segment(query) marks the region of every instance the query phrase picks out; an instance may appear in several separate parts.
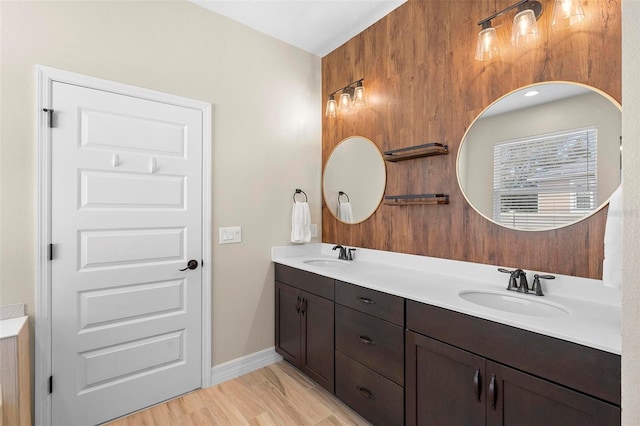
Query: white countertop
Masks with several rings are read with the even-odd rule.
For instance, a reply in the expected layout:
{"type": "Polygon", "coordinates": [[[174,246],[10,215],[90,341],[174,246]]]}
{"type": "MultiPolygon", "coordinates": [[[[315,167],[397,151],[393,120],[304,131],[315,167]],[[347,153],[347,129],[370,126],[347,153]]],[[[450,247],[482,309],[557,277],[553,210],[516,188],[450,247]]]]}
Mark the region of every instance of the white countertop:
{"type": "MultiPolygon", "coordinates": [[[[604,287],[602,281],[555,274],[556,280],[541,280],[545,296],[524,295],[506,290],[509,275],[497,271],[497,266],[358,248],[356,252],[356,260],[333,266],[314,266],[304,262],[313,259],[337,259],[338,253],[328,244],[306,244],[308,245],[276,247],[272,248],[272,261],[281,264],[402,297],[568,341],[616,354],[621,354],[621,290],[604,287]],[[462,299],[458,293],[469,290],[478,290],[502,293],[506,296],[520,297],[560,305],[570,312],[566,315],[551,317],[526,315],[485,307],[462,299]]],[[[528,281],[532,283],[534,273],[547,274],[543,271],[527,271],[528,281]]],[[[515,267],[502,266],[509,270],[515,267]]]]}
{"type": "Polygon", "coordinates": [[[8,338],[17,336],[20,332],[23,326],[24,327],[28,320],[28,316],[22,316],[20,317],[0,320],[0,339],[8,338]]]}

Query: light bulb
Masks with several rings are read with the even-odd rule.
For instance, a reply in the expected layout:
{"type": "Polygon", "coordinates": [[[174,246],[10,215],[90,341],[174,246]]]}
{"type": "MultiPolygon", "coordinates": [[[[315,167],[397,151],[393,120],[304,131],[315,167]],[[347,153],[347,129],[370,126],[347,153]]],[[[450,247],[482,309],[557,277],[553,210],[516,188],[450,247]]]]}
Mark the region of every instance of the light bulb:
{"type": "Polygon", "coordinates": [[[345,112],[351,109],[351,105],[352,103],[350,95],[345,91],[340,95],[338,108],[341,112],[345,112]]]}
{"type": "Polygon", "coordinates": [[[362,85],[362,81],[358,81],[354,91],[353,100],[353,106],[356,107],[362,107],[367,104],[366,103],[363,84],[362,85]]]}
{"type": "Polygon", "coordinates": [[[533,10],[529,9],[525,9],[515,15],[513,24],[511,41],[514,46],[522,46],[537,41],[538,35],[538,28],[535,14],[533,10]]]}
{"type": "Polygon", "coordinates": [[[330,95],[328,100],[327,102],[325,116],[331,118],[335,118],[337,114],[337,104],[334,95],[330,95]]]}
{"type": "Polygon", "coordinates": [[[489,27],[481,30],[478,35],[475,57],[476,60],[483,61],[490,60],[495,56],[500,54],[500,50],[497,43],[497,37],[496,32],[494,28],[489,27]]]}
{"type": "Polygon", "coordinates": [[[551,26],[555,29],[562,29],[567,28],[580,22],[584,19],[584,12],[581,5],[580,0],[556,0],[554,4],[554,8],[551,26]]]}

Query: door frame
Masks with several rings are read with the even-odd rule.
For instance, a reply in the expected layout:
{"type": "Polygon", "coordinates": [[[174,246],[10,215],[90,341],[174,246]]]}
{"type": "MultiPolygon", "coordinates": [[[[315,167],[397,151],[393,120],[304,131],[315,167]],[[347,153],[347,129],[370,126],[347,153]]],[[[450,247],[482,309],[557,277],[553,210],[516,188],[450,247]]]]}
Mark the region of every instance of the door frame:
{"type": "Polygon", "coordinates": [[[211,386],[211,303],[212,255],[211,234],[212,230],[211,209],[211,104],[205,102],[124,84],[40,65],[36,65],[36,146],[36,224],[35,247],[36,268],[35,295],[35,425],[51,425],[52,399],[48,389],[50,377],[52,373],[51,280],[51,263],[48,259],[48,249],[51,239],[51,134],[48,130],[48,115],[42,110],[51,106],[52,86],[55,81],[148,100],[161,102],[200,111],[203,119],[202,138],[202,258],[208,261],[202,264],[202,325],[201,342],[202,346],[201,387],[205,388],[211,386]]]}

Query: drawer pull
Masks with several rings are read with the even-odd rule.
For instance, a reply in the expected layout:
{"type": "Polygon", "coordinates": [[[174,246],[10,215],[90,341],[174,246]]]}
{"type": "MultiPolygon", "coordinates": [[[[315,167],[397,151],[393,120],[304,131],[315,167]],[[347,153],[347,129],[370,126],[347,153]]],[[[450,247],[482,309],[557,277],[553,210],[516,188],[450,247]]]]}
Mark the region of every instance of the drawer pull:
{"type": "Polygon", "coordinates": [[[494,411],[496,410],[496,376],[492,373],[489,388],[489,398],[491,402],[491,406],[494,411]]]}
{"type": "Polygon", "coordinates": [[[374,400],[376,399],[373,393],[364,387],[356,386],[356,387],[361,394],[365,397],[369,399],[374,400]]]}
{"type": "Polygon", "coordinates": [[[365,304],[372,305],[376,302],[368,298],[364,297],[358,297],[358,300],[363,303],[365,304]]]}
{"type": "Polygon", "coordinates": [[[476,368],[474,376],[474,381],[473,379],[475,395],[478,402],[481,402],[480,380],[480,369],[476,368]]]}
{"type": "Polygon", "coordinates": [[[375,345],[376,342],[374,340],[367,336],[361,336],[363,335],[359,336],[360,341],[361,341],[366,344],[373,345],[375,345]]]}

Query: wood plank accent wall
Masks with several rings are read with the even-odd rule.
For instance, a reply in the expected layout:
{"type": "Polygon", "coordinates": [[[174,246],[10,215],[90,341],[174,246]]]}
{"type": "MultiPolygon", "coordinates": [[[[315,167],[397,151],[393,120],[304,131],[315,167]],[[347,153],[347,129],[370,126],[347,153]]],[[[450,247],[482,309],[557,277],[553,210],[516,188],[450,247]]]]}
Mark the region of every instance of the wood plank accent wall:
{"type": "Polygon", "coordinates": [[[509,230],[490,223],[468,205],[458,186],[456,175],[456,158],[460,142],[468,126],[483,109],[499,97],[521,86],[544,81],[565,80],[587,84],[606,92],[621,103],[621,6],[619,0],[582,0],[586,18],[578,27],[551,31],[553,0],[540,0],[545,10],[539,21],[540,37],[538,46],[516,49],[508,45],[514,11],[492,21],[502,43],[502,58],[489,62],[474,61],[474,52],[480,20],[516,1],[496,0],[410,0],[403,5],[322,59],[323,111],[328,93],[360,78],[364,79],[369,104],[365,109],[333,119],[323,118],[323,165],[337,143],[348,136],[359,135],[371,139],[383,151],[431,142],[441,142],[449,145],[451,154],[387,164],[387,195],[443,192],[450,195],[450,205],[380,206],[373,216],[361,224],[347,225],[335,219],[324,204],[322,210],[322,242],[522,268],[599,279],[602,275],[603,245],[606,209],[579,223],[554,231],[530,232],[509,230]]]}

